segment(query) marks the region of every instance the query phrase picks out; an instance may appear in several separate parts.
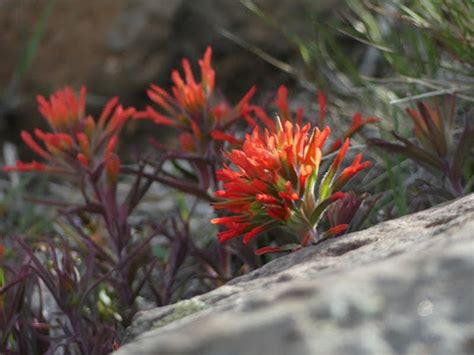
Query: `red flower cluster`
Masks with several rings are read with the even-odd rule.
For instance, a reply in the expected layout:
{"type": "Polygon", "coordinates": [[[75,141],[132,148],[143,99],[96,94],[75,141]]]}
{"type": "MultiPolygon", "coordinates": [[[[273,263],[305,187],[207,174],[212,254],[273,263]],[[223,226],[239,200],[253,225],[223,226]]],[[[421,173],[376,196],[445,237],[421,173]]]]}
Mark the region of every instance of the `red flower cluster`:
{"type": "Polygon", "coordinates": [[[149,119],[158,124],[172,127],[180,131],[179,140],[183,151],[205,154],[215,141],[226,141],[234,144],[241,142],[228,132],[229,128],[248,110],[248,102],[256,90],[253,86],[234,108],[225,101],[219,100],[214,92],[215,82],[215,72],[211,65],[212,48],[208,47],[203,58],[199,63],[201,74],[201,82],[196,82],[188,59],[182,59],[184,74],[184,80],[176,69],[170,75],[173,82],[172,95],[163,89],[152,84],[148,92],[149,98],[160,107],[162,114],[149,105],[146,110],[135,115],[135,119],[149,119]]]}
{"type": "MultiPolygon", "coordinates": [[[[335,139],[333,143],[328,148],[324,153],[324,155],[329,154],[340,148],[344,140],[351,137],[362,129],[367,124],[378,122],[378,119],[374,117],[363,118],[362,114],[358,112],[353,115],[351,126],[340,137],[335,139]]],[[[297,108],[294,118],[289,108],[288,99],[288,89],[283,85],[281,85],[278,90],[275,104],[278,109],[278,115],[285,121],[295,122],[301,126],[304,112],[303,108],[297,108]]],[[[271,132],[275,132],[276,127],[273,119],[259,106],[251,105],[245,114],[245,118],[250,125],[254,127],[257,126],[257,121],[250,115],[252,113],[269,128],[271,132]]],[[[319,114],[317,125],[321,130],[324,125],[325,119],[327,115],[327,105],[326,98],[323,92],[319,90],[318,94],[319,114]]]]}
{"type": "MultiPolygon", "coordinates": [[[[223,190],[217,191],[216,196],[225,200],[212,205],[215,210],[228,210],[233,215],[213,219],[211,223],[224,225],[227,229],[217,234],[221,242],[243,235],[243,242],[246,243],[256,236],[277,226],[286,226],[300,235],[299,246],[308,245],[316,236],[316,227],[327,207],[345,195],[338,190],[350,179],[361,170],[371,166],[369,161],[361,163],[361,154],[357,155],[352,164],[339,172],[341,164],[349,146],[349,138],[345,141],[324,177],[320,181],[317,195],[315,195],[323,146],[330,133],[329,126],[321,131],[317,128],[311,130],[310,123],[301,127],[298,123],[294,124],[287,120],[283,124],[277,120],[275,133],[266,128],[262,134],[257,126],[251,134],[247,135],[242,150],[234,149],[228,154],[228,158],[235,167],[226,166],[218,172],[218,177],[223,183],[223,190]]],[[[295,245],[279,247],[267,247],[257,250],[258,254],[287,250],[295,248],[295,245]]],[[[348,225],[340,225],[329,231],[328,234],[340,233],[348,225]]]]}
{"type": "Polygon", "coordinates": [[[35,153],[46,161],[45,163],[34,161],[27,163],[18,161],[15,166],[7,166],[2,169],[6,171],[41,171],[63,173],[76,173],[84,169],[91,171],[104,164],[109,179],[115,179],[119,166],[119,161],[115,153],[119,132],[128,118],[136,112],[134,108],[124,109],[118,102],[118,98],[113,98],[106,104],[100,117],[97,121],[91,116],[85,114],[86,89],[82,86],[78,98],[74,93],[71,88],[67,87],[63,90],[58,91],[47,100],[42,96],[38,96],[39,110],[49,125],[51,132],[45,132],[39,129],[34,129],[34,135],[22,130],[21,138],[35,153]]]}

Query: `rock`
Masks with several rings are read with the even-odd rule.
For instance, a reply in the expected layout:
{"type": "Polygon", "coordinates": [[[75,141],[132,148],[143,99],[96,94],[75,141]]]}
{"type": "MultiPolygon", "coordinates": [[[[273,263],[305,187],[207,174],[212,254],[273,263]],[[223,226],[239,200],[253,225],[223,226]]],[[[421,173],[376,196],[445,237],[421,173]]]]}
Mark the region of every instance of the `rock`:
{"type": "Polygon", "coordinates": [[[371,228],[323,243],[280,258],[213,291],[176,304],[139,313],[127,333],[126,342],[115,355],[142,354],[224,354],[228,355],[239,354],[319,354],[376,355],[405,354],[409,355],[434,354],[473,354],[474,348],[474,199],[472,195],[425,211],[382,223],[371,228]]]}

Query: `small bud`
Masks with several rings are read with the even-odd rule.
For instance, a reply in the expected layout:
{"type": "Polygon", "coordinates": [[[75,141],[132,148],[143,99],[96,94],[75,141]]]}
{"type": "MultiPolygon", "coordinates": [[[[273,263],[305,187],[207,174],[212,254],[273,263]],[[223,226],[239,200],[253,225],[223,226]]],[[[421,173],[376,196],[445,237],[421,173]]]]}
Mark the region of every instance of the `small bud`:
{"type": "Polygon", "coordinates": [[[80,133],[77,133],[76,137],[83,154],[86,156],[89,156],[90,154],[90,147],[89,140],[87,136],[87,135],[82,132],[78,132],[80,133]]]}
{"type": "Polygon", "coordinates": [[[106,160],[105,164],[107,183],[111,186],[115,185],[117,181],[120,168],[120,161],[118,157],[114,154],[113,154],[106,160]]]}
{"type": "Polygon", "coordinates": [[[89,162],[86,156],[82,153],[78,153],[77,155],[77,159],[84,168],[89,168],[89,162]]]}
{"type": "Polygon", "coordinates": [[[110,140],[107,145],[105,152],[105,158],[108,159],[114,152],[117,145],[118,140],[118,136],[116,135],[114,135],[110,140]]]}

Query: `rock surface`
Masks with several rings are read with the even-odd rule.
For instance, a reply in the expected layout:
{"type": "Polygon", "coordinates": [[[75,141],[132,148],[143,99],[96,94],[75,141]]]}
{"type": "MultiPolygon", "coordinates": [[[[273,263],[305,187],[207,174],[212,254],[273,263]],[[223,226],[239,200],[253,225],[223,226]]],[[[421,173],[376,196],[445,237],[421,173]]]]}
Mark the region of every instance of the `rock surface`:
{"type": "Polygon", "coordinates": [[[127,343],[117,351],[115,355],[142,354],[259,354],[312,354],[379,355],[402,354],[418,355],[427,354],[474,354],[474,198],[473,194],[453,202],[411,215],[382,223],[369,229],[323,243],[280,258],[211,292],[177,304],[139,313],[128,331],[127,343]]]}

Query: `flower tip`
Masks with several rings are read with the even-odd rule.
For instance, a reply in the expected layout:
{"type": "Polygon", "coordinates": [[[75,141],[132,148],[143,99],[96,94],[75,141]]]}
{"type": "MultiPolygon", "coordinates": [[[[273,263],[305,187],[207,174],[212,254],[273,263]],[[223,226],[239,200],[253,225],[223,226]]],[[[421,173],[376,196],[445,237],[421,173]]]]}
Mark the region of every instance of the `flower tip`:
{"type": "Polygon", "coordinates": [[[118,177],[118,174],[120,170],[120,161],[118,157],[114,154],[111,155],[111,156],[106,159],[105,163],[106,175],[109,186],[113,186],[117,181],[118,177]]]}
{"type": "Polygon", "coordinates": [[[327,109],[327,105],[326,96],[325,96],[323,91],[319,89],[318,94],[319,114],[319,126],[323,127],[327,109]]]}
{"type": "Polygon", "coordinates": [[[360,124],[362,120],[362,116],[361,112],[358,112],[354,113],[354,114],[352,118],[353,124],[360,124]]]}
{"type": "Polygon", "coordinates": [[[344,142],[340,148],[338,153],[335,159],[334,158],[334,163],[337,167],[340,165],[346,154],[350,144],[350,139],[347,137],[344,141],[344,142]]]}
{"type": "Polygon", "coordinates": [[[330,126],[326,126],[322,131],[321,134],[326,137],[330,135],[331,131],[331,130],[330,126]]]}
{"type": "Polygon", "coordinates": [[[147,111],[136,111],[132,117],[132,119],[136,120],[141,119],[145,119],[149,118],[148,113],[147,111]]]}
{"type": "Polygon", "coordinates": [[[340,192],[337,192],[333,193],[330,197],[331,202],[334,202],[345,197],[346,195],[346,193],[342,192],[338,191],[340,192]]]}
{"type": "Polygon", "coordinates": [[[347,224],[340,224],[330,228],[327,232],[327,234],[330,236],[335,236],[346,231],[348,229],[349,225],[347,224]]]}
{"type": "Polygon", "coordinates": [[[288,91],[287,87],[283,84],[279,86],[278,91],[278,96],[283,95],[287,95],[288,91]]]}
{"type": "Polygon", "coordinates": [[[80,107],[80,109],[83,110],[85,105],[85,99],[87,94],[87,90],[85,85],[82,85],[80,88],[79,93],[79,97],[80,103],[79,101],[80,107]]]}
{"type": "Polygon", "coordinates": [[[318,100],[321,105],[322,103],[322,106],[325,106],[326,104],[326,96],[322,90],[318,90],[318,100]]]}
{"type": "Polygon", "coordinates": [[[83,167],[87,169],[88,167],[89,169],[89,162],[85,155],[82,153],[78,153],[76,158],[83,167]]]}
{"type": "MultiPolygon", "coordinates": [[[[219,190],[215,192],[215,196],[219,198],[222,197],[224,197],[226,195],[226,191],[224,190],[219,190]]],[[[217,178],[220,180],[223,180],[221,179],[217,178]]]]}
{"type": "Polygon", "coordinates": [[[252,85],[250,89],[248,91],[244,97],[246,100],[244,101],[249,101],[254,95],[257,89],[256,85],[252,85]]]}
{"type": "Polygon", "coordinates": [[[150,87],[146,92],[148,97],[152,100],[153,100],[153,98],[156,94],[155,95],[156,87],[158,87],[153,84],[152,83],[150,87]]]}
{"type": "Polygon", "coordinates": [[[21,136],[22,140],[25,140],[25,138],[27,139],[32,136],[31,135],[31,134],[25,130],[22,130],[20,134],[20,138],[21,136]]]}
{"type": "Polygon", "coordinates": [[[48,167],[44,164],[38,162],[34,160],[28,163],[24,163],[24,162],[18,160],[14,166],[5,166],[1,169],[5,172],[11,172],[15,171],[26,172],[37,171],[39,172],[48,170],[48,167]]]}
{"type": "Polygon", "coordinates": [[[40,95],[37,95],[36,98],[37,104],[41,107],[39,108],[46,106],[48,106],[49,105],[47,100],[44,96],[40,95]]]}
{"type": "Polygon", "coordinates": [[[106,158],[108,158],[112,155],[115,150],[117,146],[118,141],[118,137],[117,134],[114,134],[110,139],[107,145],[105,150],[105,154],[106,158]]]}
{"type": "Polygon", "coordinates": [[[207,59],[209,58],[210,61],[210,57],[212,56],[212,47],[209,45],[208,45],[205,52],[204,58],[207,59]]]}
{"type": "Polygon", "coordinates": [[[225,242],[230,238],[227,238],[222,236],[218,236],[218,239],[219,243],[223,244],[225,242]]]}
{"type": "Polygon", "coordinates": [[[264,247],[257,249],[254,254],[258,256],[270,253],[275,253],[283,251],[280,247],[276,247],[268,246],[266,247],[264,247]]]}
{"type": "Polygon", "coordinates": [[[155,115],[156,111],[150,106],[146,106],[146,109],[142,111],[137,111],[133,113],[132,118],[134,120],[144,119],[148,119],[153,120],[153,116],[155,115]]]}

